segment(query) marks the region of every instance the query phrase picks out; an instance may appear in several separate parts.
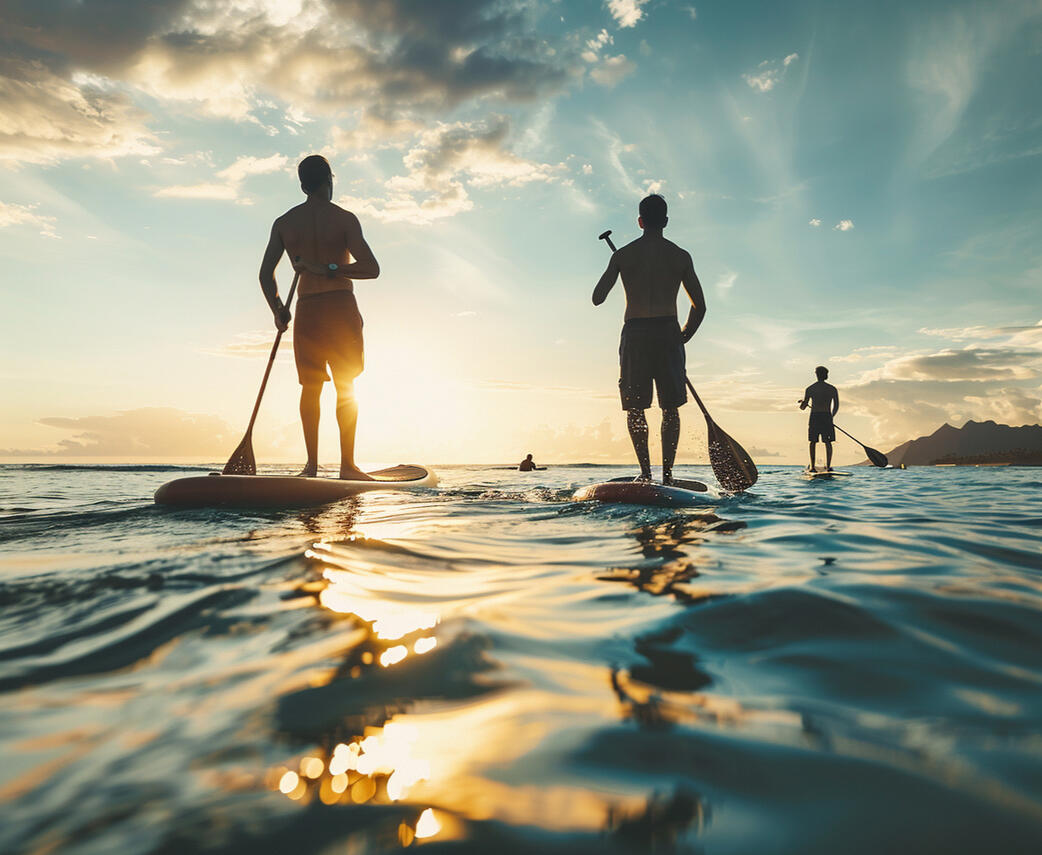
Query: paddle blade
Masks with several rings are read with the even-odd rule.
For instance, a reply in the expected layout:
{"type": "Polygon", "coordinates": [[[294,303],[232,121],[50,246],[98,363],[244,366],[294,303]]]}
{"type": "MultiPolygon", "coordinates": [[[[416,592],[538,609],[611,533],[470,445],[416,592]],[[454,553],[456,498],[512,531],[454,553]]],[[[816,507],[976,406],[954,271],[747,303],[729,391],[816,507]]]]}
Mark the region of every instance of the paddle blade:
{"type": "Polygon", "coordinates": [[[222,474],[229,475],[256,475],[256,467],[253,449],[251,432],[248,431],[225,465],[222,474]]]}
{"type": "Polygon", "coordinates": [[[708,415],[706,415],[710,463],[716,477],[722,487],[729,492],[740,493],[754,485],[758,479],[758,470],[751,458],[740,445],[717,425],[708,415]]]}
{"type": "Polygon", "coordinates": [[[885,468],[888,464],[888,459],[886,455],[872,448],[865,446],[863,446],[866,453],[870,461],[876,466],[880,468],[885,468]]]}

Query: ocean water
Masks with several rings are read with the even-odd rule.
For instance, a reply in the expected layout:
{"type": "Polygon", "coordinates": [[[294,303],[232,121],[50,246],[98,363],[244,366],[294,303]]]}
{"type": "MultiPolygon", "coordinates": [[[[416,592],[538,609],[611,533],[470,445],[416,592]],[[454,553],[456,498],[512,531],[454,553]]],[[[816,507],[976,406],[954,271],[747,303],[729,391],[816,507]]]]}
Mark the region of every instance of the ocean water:
{"type": "MultiPolygon", "coordinates": [[[[1024,468],[854,469],[854,477],[833,482],[804,482],[793,467],[766,467],[751,494],[681,511],[571,503],[574,488],[627,472],[619,467],[559,467],[527,474],[487,467],[442,467],[439,489],[413,493],[371,493],[321,509],[284,511],[172,510],[153,506],[152,491],[189,468],[3,466],[0,473],[0,851],[6,853],[381,853],[421,846],[431,853],[1039,853],[1042,836],[1042,470],[1024,468]]],[[[705,467],[680,467],[678,475],[712,480],[705,467]]]]}

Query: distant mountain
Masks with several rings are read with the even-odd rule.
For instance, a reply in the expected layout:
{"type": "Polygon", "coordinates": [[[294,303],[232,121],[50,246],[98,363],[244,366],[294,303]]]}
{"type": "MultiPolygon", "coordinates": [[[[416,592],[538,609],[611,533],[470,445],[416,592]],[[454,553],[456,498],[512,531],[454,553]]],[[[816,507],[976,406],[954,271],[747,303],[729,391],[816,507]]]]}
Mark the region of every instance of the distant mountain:
{"type": "Polygon", "coordinates": [[[990,421],[982,422],[968,421],[961,429],[945,424],[929,435],[905,442],[888,453],[889,462],[895,466],[946,464],[991,464],[1004,463],[1026,465],[1042,465],[1042,425],[1030,425],[1014,427],[990,421]]]}

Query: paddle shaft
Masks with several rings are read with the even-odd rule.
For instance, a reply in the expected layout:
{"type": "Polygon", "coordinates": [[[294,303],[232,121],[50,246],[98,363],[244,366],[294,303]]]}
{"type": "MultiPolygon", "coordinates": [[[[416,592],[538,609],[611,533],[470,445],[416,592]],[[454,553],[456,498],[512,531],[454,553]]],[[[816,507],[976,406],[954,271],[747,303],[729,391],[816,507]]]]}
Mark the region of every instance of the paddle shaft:
{"type": "MultiPolygon", "coordinates": [[[[250,436],[252,431],[273,365],[284,330],[278,330],[271,351],[256,400],[245,435],[250,436]]],[[[300,275],[299,270],[295,275],[284,306],[288,309],[292,302],[300,275]]]]}
{"type": "Polygon", "coordinates": [[[833,423],[833,427],[839,430],[865,449],[869,448],[865,444],[861,442],[837,425],[833,423]]]}

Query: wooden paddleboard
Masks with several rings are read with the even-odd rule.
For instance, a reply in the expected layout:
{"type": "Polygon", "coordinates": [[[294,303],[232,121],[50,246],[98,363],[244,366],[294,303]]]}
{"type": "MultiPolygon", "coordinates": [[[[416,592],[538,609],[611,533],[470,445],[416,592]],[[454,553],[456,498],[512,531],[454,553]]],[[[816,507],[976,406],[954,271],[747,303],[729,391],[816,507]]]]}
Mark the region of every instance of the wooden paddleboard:
{"type": "Polygon", "coordinates": [[[185,507],[304,507],[321,505],[369,490],[396,490],[436,486],[438,479],[433,470],[417,465],[400,465],[368,473],[374,481],[341,480],[332,478],[260,475],[226,475],[213,473],[209,475],[179,478],[162,485],[153,496],[157,504],[185,507]]]}
{"type": "Polygon", "coordinates": [[[612,503],[670,507],[680,507],[705,504],[708,487],[703,482],[677,480],[670,486],[648,482],[636,482],[628,477],[582,487],[574,492],[573,501],[597,501],[605,503],[612,503]]]}

